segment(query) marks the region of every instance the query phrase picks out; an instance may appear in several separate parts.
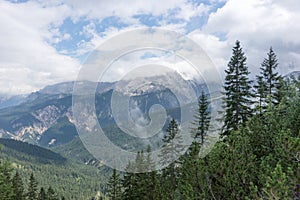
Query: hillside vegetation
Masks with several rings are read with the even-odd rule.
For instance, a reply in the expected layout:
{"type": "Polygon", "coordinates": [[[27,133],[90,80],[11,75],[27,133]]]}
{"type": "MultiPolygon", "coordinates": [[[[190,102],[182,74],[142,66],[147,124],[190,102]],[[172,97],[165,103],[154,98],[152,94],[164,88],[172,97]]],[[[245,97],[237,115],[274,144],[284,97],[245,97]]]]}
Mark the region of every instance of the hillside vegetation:
{"type": "MultiPolygon", "coordinates": [[[[37,189],[39,191],[42,186],[46,191],[48,187],[52,188],[58,197],[63,197],[66,199],[89,199],[91,198],[103,190],[103,184],[105,181],[100,169],[62,157],[61,155],[40,147],[26,143],[7,139],[0,139],[1,150],[0,153],[0,177],[3,175],[2,167],[6,165],[5,163],[8,161],[9,180],[11,181],[17,171],[20,175],[24,188],[24,194],[29,191],[26,189],[29,185],[29,179],[32,173],[33,174],[38,184],[37,189]]],[[[9,197],[0,192],[0,199],[8,200],[9,197]]],[[[3,184],[0,179],[0,188],[4,188],[3,184]]]]}

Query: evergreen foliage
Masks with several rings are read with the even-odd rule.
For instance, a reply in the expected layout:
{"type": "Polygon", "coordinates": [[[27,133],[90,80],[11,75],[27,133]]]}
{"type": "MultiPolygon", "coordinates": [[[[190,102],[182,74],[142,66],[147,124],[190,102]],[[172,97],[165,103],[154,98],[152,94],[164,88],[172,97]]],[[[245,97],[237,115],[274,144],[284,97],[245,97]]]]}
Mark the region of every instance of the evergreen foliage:
{"type": "MultiPolygon", "coordinates": [[[[208,115],[200,115],[207,112],[208,104],[203,105],[204,99],[202,94],[199,100],[199,107],[196,113],[192,133],[195,139],[186,154],[162,170],[155,171],[153,175],[149,172],[136,174],[130,173],[124,173],[122,184],[123,190],[123,199],[229,199],[300,199],[300,120],[299,116],[300,110],[300,78],[284,79],[275,72],[277,60],[272,48],[262,65],[266,69],[272,67],[273,78],[268,79],[263,76],[258,76],[258,83],[263,87],[255,87],[260,98],[257,107],[259,111],[250,109],[251,97],[251,82],[248,78],[249,73],[245,64],[246,59],[238,42],[237,41],[227,72],[224,103],[225,113],[223,134],[227,139],[219,141],[205,158],[200,158],[199,153],[201,149],[205,134],[203,123],[208,115]],[[274,80],[278,80],[280,88],[274,80]],[[197,135],[195,130],[199,130],[197,135]]],[[[179,126],[175,120],[171,120],[163,140],[166,145],[170,145],[161,157],[169,160],[172,155],[166,156],[171,152],[176,152],[174,145],[170,144],[180,130],[179,126]]],[[[145,167],[150,164],[145,160],[152,160],[141,151],[136,158],[136,163],[129,163],[127,168],[145,167]]]]}
{"type": "MultiPolygon", "coordinates": [[[[221,134],[227,138],[217,142],[209,154],[203,159],[198,156],[205,141],[208,127],[210,122],[209,111],[209,104],[203,92],[200,96],[196,113],[194,119],[192,133],[195,139],[186,153],[182,155],[183,150],[182,139],[180,135],[180,124],[172,118],[163,137],[164,149],[160,157],[162,165],[172,163],[161,170],[157,170],[153,162],[150,145],[147,149],[138,152],[135,161],[128,163],[126,172],[120,174],[114,169],[107,183],[106,196],[110,199],[143,200],[220,199],[300,199],[300,77],[287,78],[285,79],[275,72],[278,62],[275,54],[271,48],[267,58],[263,61],[260,73],[257,77],[256,96],[258,100],[256,110],[252,110],[250,105],[252,96],[251,91],[251,82],[248,77],[249,73],[246,64],[246,58],[238,40],[233,49],[233,53],[226,72],[224,106],[225,110],[224,125],[221,134]]],[[[5,157],[9,142],[1,148],[0,171],[0,200],[37,200],[59,200],[60,194],[54,185],[40,183],[42,179],[34,178],[41,176],[39,171],[46,168],[39,168],[35,165],[22,171],[25,165],[16,164],[13,156],[5,157]],[[10,158],[11,163],[5,161],[5,158],[10,158]]],[[[53,164],[56,159],[62,159],[59,155],[43,150],[51,156],[44,160],[34,160],[27,154],[18,154],[22,151],[8,151],[18,158],[23,157],[31,162],[37,161],[40,165],[50,163],[50,169],[56,172],[53,164]]],[[[65,199],[87,199],[77,193],[65,199]]],[[[108,199],[101,194],[89,199],[108,199]]],[[[74,172],[73,176],[79,181],[81,176],[74,172]]],[[[61,160],[60,164],[65,166],[65,160],[61,160]]],[[[99,184],[103,183],[99,179],[99,184]]]]}
{"type": "Polygon", "coordinates": [[[0,199],[3,200],[12,200],[14,195],[13,190],[13,186],[11,180],[11,173],[12,169],[8,162],[4,162],[0,160],[0,199]]]}
{"type": "Polygon", "coordinates": [[[109,180],[107,185],[108,193],[109,198],[113,200],[120,200],[121,198],[121,181],[120,176],[117,172],[116,169],[113,169],[113,172],[109,180]]]}
{"type": "Polygon", "coordinates": [[[222,136],[227,136],[233,131],[237,130],[240,125],[246,125],[247,120],[251,117],[252,113],[250,105],[252,104],[251,98],[254,96],[251,92],[252,85],[251,87],[252,82],[248,76],[250,73],[246,64],[246,56],[245,56],[239,41],[236,41],[235,45],[233,48],[233,54],[228,64],[228,67],[225,71],[226,74],[224,86],[224,97],[223,101],[224,103],[223,108],[225,109],[224,124],[222,132],[222,136]]]}
{"type": "Polygon", "coordinates": [[[43,200],[47,199],[47,195],[46,192],[42,186],[40,189],[40,191],[38,195],[38,200],[43,200]]]}
{"type": "Polygon", "coordinates": [[[256,76],[257,78],[257,82],[255,86],[254,84],[254,87],[256,91],[256,98],[258,99],[258,103],[259,113],[261,113],[265,111],[270,103],[274,104],[278,104],[280,102],[282,95],[280,94],[281,82],[282,77],[276,71],[276,70],[278,66],[278,61],[275,53],[271,47],[267,56],[263,61],[260,68],[260,74],[256,76]]]}
{"type": "Polygon", "coordinates": [[[14,176],[12,180],[13,187],[14,193],[14,199],[17,200],[23,200],[24,198],[24,189],[23,182],[21,176],[18,171],[17,171],[14,176]]]}
{"type": "Polygon", "coordinates": [[[194,116],[194,122],[192,123],[194,127],[192,130],[193,136],[195,140],[196,140],[202,144],[204,143],[204,140],[207,132],[209,128],[211,118],[210,116],[209,107],[209,103],[207,98],[203,91],[202,91],[201,95],[198,100],[198,107],[194,116]]]}
{"type": "Polygon", "coordinates": [[[38,184],[33,174],[34,173],[31,173],[29,181],[28,191],[27,194],[27,198],[30,200],[36,200],[37,198],[38,187],[37,189],[38,184]]]}

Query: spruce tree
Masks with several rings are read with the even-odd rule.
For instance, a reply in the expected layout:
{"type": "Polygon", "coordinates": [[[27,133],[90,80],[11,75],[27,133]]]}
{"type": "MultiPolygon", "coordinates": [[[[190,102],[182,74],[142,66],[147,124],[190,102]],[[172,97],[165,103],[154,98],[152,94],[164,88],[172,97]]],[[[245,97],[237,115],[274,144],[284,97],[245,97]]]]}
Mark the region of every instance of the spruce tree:
{"type": "Polygon", "coordinates": [[[183,151],[182,138],[179,133],[180,130],[178,125],[175,119],[172,119],[170,122],[166,132],[163,138],[164,145],[162,150],[161,161],[162,165],[168,164],[169,165],[162,170],[161,179],[161,184],[164,188],[163,197],[161,198],[166,199],[174,199],[175,197],[175,193],[177,192],[179,177],[180,173],[179,168],[180,163],[178,159],[183,151]]]}
{"type": "Polygon", "coordinates": [[[142,150],[139,157],[139,153],[136,162],[139,165],[137,166],[142,165],[143,167],[143,173],[138,173],[135,175],[136,179],[136,186],[135,190],[137,193],[137,199],[141,200],[145,200],[158,199],[157,196],[157,173],[156,173],[154,164],[151,157],[151,150],[150,146],[148,146],[146,151],[146,155],[142,150]],[[148,192],[151,191],[153,192],[148,192]]]}
{"type": "Polygon", "coordinates": [[[43,187],[42,188],[41,186],[40,191],[38,195],[38,200],[43,200],[47,199],[47,196],[45,191],[43,187]]]}
{"type": "Polygon", "coordinates": [[[117,173],[116,169],[113,169],[113,172],[108,182],[108,195],[111,200],[120,200],[122,196],[121,197],[122,191],[120,175],[117,173]]]}
{"type": "Polygon", "coordinates": [[[222,133],[223,137],[229,135],[231,131],[238,129],[239,125],[245,125],[247,121],[252,114],[251,107],[251,99],[253,96],[251,92],[251,81],[248,76],[250,73],[246,64],[246,56],[245,56],[239,41],[236,41],[235,45],[233,48],[233,54],[228,64],[228,69],[225,70],[226,75],[225,80],[224,90],[223,107],[225,110],[224,123],[222,133]]]}
{"type": "Polygon", "coordinates": [[[14,196],[14,193],[12,184],[10,176],[12,170],[10,164],[7,162],[2,163],[0,159],[0,200],[12,200],[14,196]]]}
{"type": "Polygon", "coordinates": [[[200,159],[199,156],[200,149],[201,147],[197,141],[193,141],[192,145],[190,147],[188,152],[184,157],[182,166],[181,171],[182,171],[180,179],[180,193],[182,197],[181,199],[206,199],[203,195],[202,193],[205,181],[204,174],[205,171],[204,166],[205,168],[204,160],[200,159]]]}
{"type": "Polygon", "coordinates": [[[256,90],[256,96],[258,99],[259,108],[260,112],[261,113],[266,110],[266,109],[270,103],[274,104],[278,104],[281,98],[280,97],[280,89],[281,85],[280,83],[281,77],[276,70],[278,66],[278,61],[276,57],[276,55],[271,47],[267,55],[267,58],[264,59],[261,65],[260,69],[260,73],[257,77],[257,82],[255,86],[254,87],[256,90]]]}
{"type": "Polygon", "coordinates": [[[147,168],[146,159],[143,150],[139,152],[138,151],[137,156],[135,162],[135,169],[137,173],[135,175],[135,184],[133,185],[133,189],[135,192],[135,194],[134,199],[138,200],[139,199],[141,200],[146,199],[147,193],[149,192],[148,189],[148,181],[150,180],[146,180],[147,178],[146,174],[147,168]]]}
{"type": "Polygon", "coordinates": [[[266,82],[267,95],[270,96],[272,104],[273,103],[279,103],[277,102],[276,101],[276,96],[278,92],[278,84],[280,77],[276,71],[276,69],[278,66],[278,61],[276,57],[276,55],[271,47],[268,54],[267,55],[268,57],[264,59],[263,63],[261,64],[262,68],[261,69],[263,73],[264,78],[266,82]]]}
{"type": "Polygon", "coordinates": [[[146,154],[147,152],[146,160],[146,164],[148,172],[145,175],[146,187],[145,189],[147,193],[146,198],[147,199],[153,200],[155,199],[159,199],[158,192],[159,194],[158,181],[158,176],[155,166],[151,157],[151,148],[149,145],[147,148],[146,154]],[[153,192],[148,192],[151,191],[153,192]]]}
{"type": "Polygon", "coordinates": [[[194,120],[192,124],[195,126],[192,130],[193,136],[195,140],[202,144],[204,143],[204,140],[207,132],[209,128],[210,120],[211,119],[209,110],[209,103],[207,98],[203,91],[202,92],[198,100],[198,107],[194,116],[194,120]]]}
{"type": "Polygon", "coordinates": [[[47,195],[47,200],[58,200],[57,194],[55,192],[51,186],[50,186],[47,191],[46,197],[47,195]]]}
{"type": "Polygon", "coordinates": [[[154,164],[151,157],[151,149],[149,145],[147,148],[146,154],[142,151],[138,152],[134,163],[129,162],[126,168],[126,172],[123,178],[122,184],[124,191],[121,199],[140,200],[157,199],[158,193],[157,189],[158,183],[158,179],[154,164]],[[128,171],[134,171],[138,173],[131,173],[128,171]]]}
{"type": "Polygon", "coordinates": [[[14,193],[14,199],[17,200],[23,200],[24,198],[24,189],[22,180],[20,175],[18,171],[17,171],[14,176],[12,180],[13,187],[14,193]]]}
{"type": "Polygon", "coordinates": [[[130,162],[127,165],[125,174],[124,174],[122,182],[122,186],[124,190],[122,194],[122,199],[127,200],[133,200],[136,195],[134,189],[134,188],[136,184],[136,180],[135,173],[133,173],[129,172],[134,170],[134,164],[130,162]]]}
{"type": "Polygon", "coordinates": [[[38,191],[37,186],[38,184],[32,172],[30,176],[29,183],[27,197],[28,200],[37,200],[37,189],[38,191]]]}
{"type": "Polygon", "coordinates": [[[164,135],[162,141],[164,142],[162,150],[162,154],[160,155],[161,159],[161,164],[163,165],[171,163],[177,159],[181,154],[184,148],[182,142],[183,144],[182,138],[180,134],[180,131],[179,126],[175,119],[171,119],[165,134],[164,135]]]}

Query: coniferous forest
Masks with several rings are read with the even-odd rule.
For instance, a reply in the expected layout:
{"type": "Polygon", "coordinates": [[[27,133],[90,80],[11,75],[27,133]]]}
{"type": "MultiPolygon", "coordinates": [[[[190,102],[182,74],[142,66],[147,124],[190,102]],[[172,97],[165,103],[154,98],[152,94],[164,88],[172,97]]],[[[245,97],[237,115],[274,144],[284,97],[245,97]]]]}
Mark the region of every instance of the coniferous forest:
{"type": "MultiPolygon", "coordinates": [[[[207,132],[210,121],[209,101],[207,96],[203,93],[199,96],[198,108],[195,112],[194,122],[191,124],[194,141],[186,153],[177,160],[162,170],[154,170],[156,166],[152,162],[151,156],[146,156],[145,152],[151,152],[150,147],[139,152],[134,163],[128,163],[127,167],[136,171],[143,171],[147,168],[148,173],[135,173],[112,171],[107,181],[99,180],[104,186],[100,196],[92,195],[84,199],[140,200],[165,200],[185,199],[189,200],[208,199],[214,200],[233,199],[272,199],[276,200],[293,199],[300,199],[300,77],[286,77],[277,72],[279,62],[274,51],[271,47],[258,67],[258,73],[252,81],[247,65],[247,59],[240,42],[237,40],[232,50],[232,54],[225,71],[225,77],[223,90],[222,119],[218,119],[224,124],[219,131],[221,138],[206,157],[200,158],[199,153],[207,138],[207,132]]],[[[20,199],[28,199],[32,200],[41,199],[47,200],[64,199],[63,195],[57,193],[54,186],[48,185],[40,186],[33,173],[26,177],[21,177],[18,171],[8,162],[1,160],[0,167],[0,199],[7,200],[20,199]],[[27,181],[26,187],[22,182],[27,181]]],[[[180,130],[180,124],[175,120],[171,120],[163,138],[165,145],[170,144],[180,130]]],[[[181,150],[180,144],[170,145],[166,154],[175,154],[181,150]]]]}
{"type": "MultiPolygon", "coordinates": [[[[184,156],[161,171],[156,171],[148,173],[133,174],[129,173],[119,174],[114,170],[107,184],[107,196],[111,199],[137,199],[213,199],[300,199],[300,81],[300,77],[283,77],[277,72],[278,62],[275,52],[271,48],[262,62],[255,80],[250,79],[245,54],[238,40],[232,50],[232,56],[225,71],[223,107],[224,111],[222,121],[224,126],[220,131],[221,139],[207,156],[199,159],[199,152],[205,140],[209,122],[209,103],[204,94],[199,97],[198,107],[193,125],[196,125],[196,131],[193,135],[194,141],[184,156]]],[[[144,157],[142,151],[136,159],[136,163],[131,164],[127,167],[136,167],[145,166],[151,168],[156,167],[151,165],[151,159],[144,157]]],[[[167,142],[176,136],[178,125],[175,121],[171,121],[165,135],[167,142]]],[[[176,146],[169,153],[176,153],[176,146]]]]}

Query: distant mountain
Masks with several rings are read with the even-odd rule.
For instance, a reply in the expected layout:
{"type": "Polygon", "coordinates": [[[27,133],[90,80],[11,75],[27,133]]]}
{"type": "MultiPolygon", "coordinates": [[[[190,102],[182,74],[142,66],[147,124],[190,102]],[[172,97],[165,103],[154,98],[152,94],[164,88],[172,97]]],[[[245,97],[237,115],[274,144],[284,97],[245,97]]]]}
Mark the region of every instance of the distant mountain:
{"type": "Polygon", "coordinates": [[[71,95],[44,95],[38,94],[36,98],[32,101],[23,103],[17,106],[7,108],[0,110],[0,136],[4,138],[9,138],[28,142],[37,144],[43,133],[56,123],[58,119],[70,113],[71,107],[71,95]]]}
{"type": "Polygon", "coordinates": [[[25,94],[23,95],[14,95],[12,96],[8,95],[10,96],[4,95],[0,96],[0,109],[4,108],[18,105],[26,101],[26,97],[29,95],[25,94]]]}
{"type": "Polygon", "coordinates": [[[4,139],[0,138],[0,145],[4,146],[20,153],[14,156],[14,157],[19,159],[22,160],[22,157],[19,156],[22,154],[30,157],[34,157],[36,161],[41,163],[48,164],[54,163],[59,164],[63,164],[65,163],[67,159],[63,157],[59,154],[44,148],[34,145],[23,142],[10,139],[4,139]]]}
{"type": "MultiPolygon", "coordinates": [[[[25,101],[20,104],[15,106],[5,108],[0,110],[0,138],[9,138],[22,141],[25,141],[45,147],[55,146],[67,143],[73,140],[77,135],[72,114],[72,94],[74,82],[66,82],[48,86],[27,96],[25,101]]],[[[168,115],[177,118],[180,116],[180,107],[176,97],[173,92],[177,93],[187,106],[191,103],[191,95],[189,91],[185,89],[189,86],[199,95],[202,90],[208,93],[206,85],[192,80],[183,80],[179,74],[174,73],[167,76],[159,76],[148,78],[138,78],[131,80],[123,80],[119,82],[109,83],[98,83],[96,91],[96,110],[99,122],[111,134],[107,136],[114,138],[122,137],[121,130],[116,127],[111,108],[111,98],[113,91],[119,95],[130,98],[130,109],[134,109],[136,113],[130,113],[133,115],[139,112],[136,116],[140,118],[144,121],[148,120],[147,114],[152,105],[159,104],[165,107],[168,115]]],[[[95,84],[90,82],[83,82],[84,87],[89,87],[95,84]]],[[[125,148],[133,148],[127,144],[121,143],[125,148]]],[[[135,138],[127,138],[129,142],[135,138]]]]}
{"type": "MultiPolygon", "coordinates": [[[[32,94],[12,95],[0,95],[0,109],[16,106],[17,106],[23,103],[27,103],[32,101],[39,97],[41,95],[49,95],[47,96],[56,95],[71,95],[73,91],[74,82],[62,82],[64,83],[59,83],[52,85],[47,86],[40,90],[36,92],[30,93],[32,94]]],[[[96,93],[102,93],[107,91],[113,88],[114,84],[115,83],[103,82],[102,83],[98,83],[98,85],[96,93]]],[[[90,83],[91,86],[94,83],[90,83]]]]}
{"type": "Polygon", "coordinates": [[[82,142],[78,136],[71,141],[63,145],[56,146],[50,149],[68,158],[71,158],[82,163],[84,163],[87,165],[93,166],[99,168],[101,168],[103,164],[98,160],[93,157],[87,150],[84,146],[82,142]]]}
{"type": "MultiPolygon", "coordinates": [[[[42,94],[54,95],[57,94],[71,94],[73,93],[74,81],[70,82],[65,82],[47,86],[40,90],[39,93],[42,94]]],[[[96,93],[103,93],[113,89],[115,82],[100,82],[102,83],[98,83],[96,93]]],[[[90,87],[96,84],[88,81],[84,81],[84,84],[88,87],[90,87]]]]}
{"type": "Polygon", "coordinates": [[[295,78],[298,78],[300,75],[300,71],[294,71],[292,72],[291,72],[285,75],[284,77],[287,78],[293,78],[291,77],[295,78]]]}

